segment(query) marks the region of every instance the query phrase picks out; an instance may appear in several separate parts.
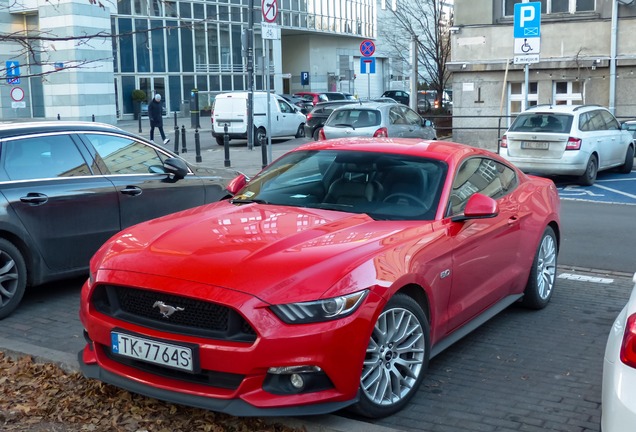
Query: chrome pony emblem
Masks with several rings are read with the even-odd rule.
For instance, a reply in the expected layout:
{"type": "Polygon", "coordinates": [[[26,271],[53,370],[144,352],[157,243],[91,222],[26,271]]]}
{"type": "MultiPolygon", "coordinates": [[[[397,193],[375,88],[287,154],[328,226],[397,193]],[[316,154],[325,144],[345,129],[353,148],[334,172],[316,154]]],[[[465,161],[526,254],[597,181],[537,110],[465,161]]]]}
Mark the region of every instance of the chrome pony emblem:
{"type": "Polygon", "coordinates": [[[181,307],[176,307],[169,305],[167,305],[161,301],[157,301],[153,304],[153,308],[158,307],[160,312],[164,318],[168,318],[173,314],[176,312],[180,311],[184,311],[185,309],[181,307]]]}

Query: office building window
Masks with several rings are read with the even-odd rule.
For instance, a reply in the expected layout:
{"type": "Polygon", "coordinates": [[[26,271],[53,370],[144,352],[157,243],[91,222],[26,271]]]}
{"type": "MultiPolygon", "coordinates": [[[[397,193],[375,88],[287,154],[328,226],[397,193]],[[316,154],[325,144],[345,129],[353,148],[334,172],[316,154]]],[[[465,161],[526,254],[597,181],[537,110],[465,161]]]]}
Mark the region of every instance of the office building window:
{"type": "Polygon", "coordinates": [[[525,83],[515,82],[510,82],[508,85],[508,115],[509,113],[508,125],[515,119],[513,117],[517,115],[529,107],[537,105],[538,101],[538,87],[537,82],[528,82],[528,106],[526,107],[525,87],[525,83]]]}
{"type": "Polygon", "coordinates": [[[584,82],[578,81],[555,81],[553,84],[553,98],[554,104],[561,105],[579,105],[584,103],[583,95],[584,93],[584,82]]]}
{"type": "MultiPolygon", "coordinates": [[[[540,0],[542,14],[563,13],[568,13],[587,12],[595,10],[595,0],[540,0]]],[[[503,4],[504,16],[514,16],[514,5],[518,3],[523,3],[523,0],[503,0],[503,4]]]]}

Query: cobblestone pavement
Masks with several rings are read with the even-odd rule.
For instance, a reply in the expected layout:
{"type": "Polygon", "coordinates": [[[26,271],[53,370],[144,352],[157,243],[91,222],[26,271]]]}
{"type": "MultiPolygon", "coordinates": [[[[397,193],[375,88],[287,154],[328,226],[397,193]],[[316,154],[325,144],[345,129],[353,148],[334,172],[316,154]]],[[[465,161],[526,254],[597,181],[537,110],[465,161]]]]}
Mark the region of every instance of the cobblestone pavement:
{"type": "MultiPolygon", "coordinates": [[[[487,431],[502,432],[523,431],[527,432],[551,430],[573,432],[599,431],[603,355],[606,339],[613,321],[627,300],[632,286],[630,275],[600,273],[560,267],[553,300],[543,311],[530,311],[514,305],[431,361],[427,376],[412,402],[400,413],[365,426],[365,419],[353,419],[341,429],[351,432],[353,426],[369,432],[374,427],[412,431],[440,432],[444,431],[463,432],[487,431]],[[612,283],[600,283],[587,276],[610,279],[612,283]],[[577,277],[564,278],[567,273],[577,277]]],[[[69,369],[77,368],[76,354],[84,345],[78,314],[81,280],[77,279],[47,285],[29,290],[17,311],[0,323],[0,350],[31,353],[37,357],[67,365],[69,369]]],[[[346,420],[346,414],[305,419],[305,424],[316,422],[321,425],[346,420]]]]}

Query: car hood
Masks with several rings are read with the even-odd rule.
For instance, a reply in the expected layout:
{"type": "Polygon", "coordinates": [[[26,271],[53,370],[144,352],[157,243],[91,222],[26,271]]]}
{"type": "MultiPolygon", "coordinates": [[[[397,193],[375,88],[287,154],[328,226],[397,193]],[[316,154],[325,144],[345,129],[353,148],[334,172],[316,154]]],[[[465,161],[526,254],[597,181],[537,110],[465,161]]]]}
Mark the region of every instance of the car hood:
{"type": "Polygon", "coordinates": [[[223,201],[178,213],[137,225],[117,235],[100,249],[93,262],[93,270],[107,269],[172,277],[247,293],[271,303],[319,298],[344,277],[365,264],[362,278],[368,281],[368,285],[355,288],[360,290],[385,278],[390,285],[392,274],[401,274],[406,260],[392,259],[396,262],[384,263],[392,270],[382,269],[381,256],[409,237],[421,245],[427,233],[431,232],[431,224],[419,222],[374,221],[368,215],[305,208],[257,204],[235,205],[223,201]]]}

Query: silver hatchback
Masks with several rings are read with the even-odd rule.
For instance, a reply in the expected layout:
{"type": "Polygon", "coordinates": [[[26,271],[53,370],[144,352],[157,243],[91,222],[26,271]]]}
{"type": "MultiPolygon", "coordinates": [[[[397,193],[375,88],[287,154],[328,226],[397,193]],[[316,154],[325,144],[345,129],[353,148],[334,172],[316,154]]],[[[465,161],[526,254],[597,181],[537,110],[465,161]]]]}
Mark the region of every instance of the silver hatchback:
{"type": "Polygon", "coordinates": [[[334,110],[327,120],[319,135],[319,140],[347,137],[398,137],[405,138],[436,139],[436,132],[431,121],[423,119],[419,114],[402,104],[378,102],[366,102],[364,103],[347,105],[334,110]]]}

